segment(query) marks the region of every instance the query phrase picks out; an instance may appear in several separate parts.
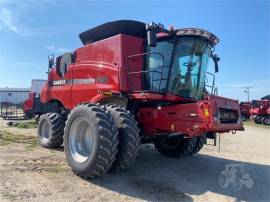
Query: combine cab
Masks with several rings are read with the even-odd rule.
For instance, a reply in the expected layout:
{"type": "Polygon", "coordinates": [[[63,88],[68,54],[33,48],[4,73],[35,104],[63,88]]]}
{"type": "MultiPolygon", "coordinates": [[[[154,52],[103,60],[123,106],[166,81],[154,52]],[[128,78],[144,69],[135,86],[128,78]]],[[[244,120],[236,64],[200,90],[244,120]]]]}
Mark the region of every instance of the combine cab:
{"type": "Polygon", "coordinates": [[[89,177],[99,176],[111,169],[121,171],[128,169],[133,163],[137,155],[138,148],[141,143],[153,143],[158,151],[167,156],[180,158],[190,156],[196,153],[203,147],[208,133],[225,132],[243,130],[240,111],[237,101],[207,93],[205,82],[208,59],[212,58],[217,73],[219,57],[213,53],[214,47],[219,41],[217,37],[210,32],[200,29],[165,29],[162,24],[147,24],[135,21],[123,20],[103,24],[80,34],[80,38],[84,46],[56,58],[56,64],[54,64],[54,57],[49,57],[49,69],[48,80],[41,93],[41,102],[48,107],[40,118],[38,129],[38,138],[41,145],[45,147],[57,147],[64,143],[66,158],[73,171],[80,176],[89,177]]]}

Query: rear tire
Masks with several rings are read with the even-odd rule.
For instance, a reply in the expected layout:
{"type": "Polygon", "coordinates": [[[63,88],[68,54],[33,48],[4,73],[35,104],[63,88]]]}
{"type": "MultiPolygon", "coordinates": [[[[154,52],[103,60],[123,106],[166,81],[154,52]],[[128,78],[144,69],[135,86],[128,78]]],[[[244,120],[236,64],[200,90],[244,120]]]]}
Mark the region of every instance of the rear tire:
{"type": "Polygon", "coordinates": [[[197,136],[196,139],[195,148],[194,146],[192,153],[191,151],[191,155],[198,153],[203,147],[206,142],[206,134],[202,134],[201,136],[197,136]]]}
{"type": "Polygon", "coordinates": [[[98,105],[90,103],[84,103],[74,108],[69,115],[67,120],[66,125],[64,132],[64,146],[66,158],[74,173],[82,177],[88,177],[92,178],[103,175],[105,173],[110,169],[115,159],[117,151],[118,137],[118,133],[113,121],[112,117],[107,113],[98,105]]]}
{"type": "Polygon", "coordinates": [[[190,156],[192,153],[196,143],[196,138],[185,138],[177,136],[178,137],[168,138],[167,138],[163,141],[154,143],[156,148],[160,153],[170,157],[178,158],[182,158],[190,156]]]}
{"type": "Polygon", "coordinates": [[[111,104],[109,104],[105,106],[107,111],[111,114],[114,120],[114,122],[118,129],[118,137],[119,141],[118,148],[118,152],[116,156],[116,159],[112,167],[112,170],[117,171],[124,171],[126,170],[133,165],[137,156],[140,143],[139,129],[136,121],[131,113],[123,107],[117,105],[111,104]]]}
{"type": "Polygon", "coordinates": [[[46,113],[48,114],[41,115],[40,118],[38,125],[38,141],[41,146],[47,148],[51,148],[61,146],[63,142],[63,139],[64,123],[63,119],[59,114],[55,113],[46,113]]]}

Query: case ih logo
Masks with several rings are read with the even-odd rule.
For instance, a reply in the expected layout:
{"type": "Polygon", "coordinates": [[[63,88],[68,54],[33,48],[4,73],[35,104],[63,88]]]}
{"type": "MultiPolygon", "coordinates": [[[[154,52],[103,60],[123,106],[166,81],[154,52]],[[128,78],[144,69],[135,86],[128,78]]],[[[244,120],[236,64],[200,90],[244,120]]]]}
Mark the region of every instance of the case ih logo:
{"type": "Polygon", "coordinates": [[[66,82],[66,80],[54,80],[53,82],[53,86],[60,85],[64,85],[66,82]]]}

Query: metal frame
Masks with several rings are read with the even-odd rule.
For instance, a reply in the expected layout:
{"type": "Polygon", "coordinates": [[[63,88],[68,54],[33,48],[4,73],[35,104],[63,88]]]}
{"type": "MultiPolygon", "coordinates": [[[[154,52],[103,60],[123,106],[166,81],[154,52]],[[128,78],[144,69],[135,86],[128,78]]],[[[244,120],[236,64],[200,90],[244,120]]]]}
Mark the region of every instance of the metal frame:
{"type": "Polygon", "coordinates": [[[209,75],[213,77],[213,80],[212,85],[207,85],[205,81],[205,87],[207,87],[211,88],[211,93],[209,94],[215,94],[217,90],[215,87],[214,89],[215,85],[215,74],[209,73],[211,72],[206,72],[206,79],[208,74],[209,75]]]}
{"type": "MultiPolygon", "coordinates": [[[[161,89],[161,81],[166,80],[168,80],[168,78],[165,79],[163,78],[162,77],[164,69],[164,62],[165,58],[163,54],[158,52],[146,52],[148,53],[137,54],[128,56],[127,59],[126,64],[128,72],[128,82],[127,80],[128,90],[130,92],[151,92],[158,93],[162,94],[161,89]],[[153,54],[160,55],[162,58],[162,62],[161,71],[151,70],[145,70],[132,72],[130,71],[129,60],[136,57],[148,55],[150,55],[153,54]],[[154,79],[153,80],[154,76],[152,76],[151,84],[156,81],[159,81],[159,86],[157,91],[153,89],[153,85],[151,85],[151,89],[147,90],[144,90],[144,85],[142,85],[142,90],[137,90],[139,91],[134,90],[130,90],[130,85],[129,80],[130,82],[130,77],[131,75],[140,74],[150,74],[154,75],[156,73],[160,75],[160,79],[154,79]]],[[[144,81],[144,79],[141,80],[144,81]]]]}

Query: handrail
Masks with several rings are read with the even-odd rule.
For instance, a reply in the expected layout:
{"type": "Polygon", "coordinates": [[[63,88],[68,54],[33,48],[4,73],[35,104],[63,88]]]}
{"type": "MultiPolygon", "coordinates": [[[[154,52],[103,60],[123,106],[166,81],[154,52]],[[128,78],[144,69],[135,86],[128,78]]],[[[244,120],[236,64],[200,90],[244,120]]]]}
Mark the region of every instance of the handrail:
{"type": "MultiPolygon", "coordinates": [[[[147,52],[145,53],[137,54],[128,56],[126,62],[126,64],[128,72],[128,82],[127,80],[128,86],[128,90],[130,89],[129,86],[130,87],[129,83],[130,79],[130,75],[148,73],[153,74],[151,82],[151,84],[154,82],[154,78],[154,74],[157,73],[160,75],[160,79],[156,80],[155,81],[159,81],[158,90],[159,94],[161,90],[161,81],[165,79],[162,78],[162,76],[164,69],[164,63],[165,57],[162,53],[158,52],[147,52]],[[162,58],[162,65],[158,67],[161,67],[161,71],[153,70],[145,70],[132,72],[130,71],[129,60],[133,58],[146,55],[151,55],[149,54],[153,54],[160,55],[162,58]]],[[[150,86],[153,91],[153,85],[150,86]]],[[[143,92],[143,89],[142,90],[143,92]]]]}
{"type": "Polygon", "coordinates": [[[211,94],[215,94],[215,87],[214,89],[215,85],[215,74],[208,72],[206,72],[206,77],[207,75],[207,74],[213,77],[212,85],[208,84],[206,84],[206,81],[204,85],[207,87],[210,87],[211,89],[211,94]]]}

